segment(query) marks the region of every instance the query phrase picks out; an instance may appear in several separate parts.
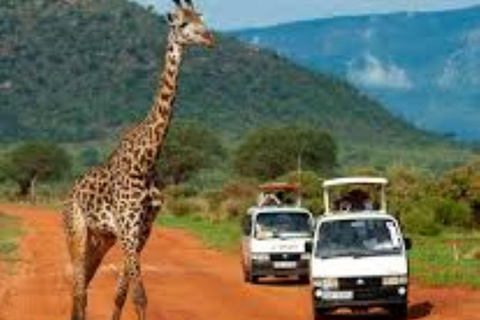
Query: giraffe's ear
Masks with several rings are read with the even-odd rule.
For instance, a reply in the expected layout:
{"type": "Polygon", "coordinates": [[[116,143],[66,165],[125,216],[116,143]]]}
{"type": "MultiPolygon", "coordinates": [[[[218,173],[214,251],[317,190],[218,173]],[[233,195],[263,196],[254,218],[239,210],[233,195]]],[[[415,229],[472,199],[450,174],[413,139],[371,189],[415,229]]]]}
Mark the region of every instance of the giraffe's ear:
{"type": "Polygon", "coordinates": [[[194,8],[194,6],[192,0],[184,0],[184,1],[188,7],[189,6],[190,8],[194,8]]]}
{"type": "Polygon", "coordinates": [[[167,21],[170,25],[173,24],[173,20],[174,20],[173,14],[169,13],[167,13],[165,17],[167,21]]]}

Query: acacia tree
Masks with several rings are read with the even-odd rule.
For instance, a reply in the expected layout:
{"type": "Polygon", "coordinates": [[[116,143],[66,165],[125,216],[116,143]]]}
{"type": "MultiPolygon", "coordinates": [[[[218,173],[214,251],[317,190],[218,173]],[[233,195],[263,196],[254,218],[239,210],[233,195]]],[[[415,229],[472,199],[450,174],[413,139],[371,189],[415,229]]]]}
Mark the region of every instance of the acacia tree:
{"type": "Polygon", "coordinates": [[[202,169],[208,168],[219,163],[221,159],[225,157],[225,151],[220,140],[214,133],[194,122],[176,122],[172,127],[168,135],[159,160],[157,167],[160,174],[161,183],[164,185],[171,184],[179,184],[186,181],[202,169]]]}
{"type": "Polygon", "coordinates": [[[332,136],[328,133],[324,131],[311,128],[294,126],[282,126],[257,129],[249,134],[236,151],[234,159],[234,166],[237,172],[244,176],[255,177],[263,180],[275,178],[295,169],[300,165],[303,170],[309,170],[326,174],[330,173],[337,164],[337,149],[336,144],[332,136]]]}
{"type": "Polygon", "coordinates": [[[2,169],[4,176],[18,184],[19,188],[19,196],[23,198],[29,196],[31,200],[35,199],[35,187],[37,182],[52,179],[56,179],[60,178],[70,171],[71,167],[71,159],[67,152],[59,146],[53,143],[45,142],[28,142],[19,146],[6,154],[2,162],[2,169]]]}

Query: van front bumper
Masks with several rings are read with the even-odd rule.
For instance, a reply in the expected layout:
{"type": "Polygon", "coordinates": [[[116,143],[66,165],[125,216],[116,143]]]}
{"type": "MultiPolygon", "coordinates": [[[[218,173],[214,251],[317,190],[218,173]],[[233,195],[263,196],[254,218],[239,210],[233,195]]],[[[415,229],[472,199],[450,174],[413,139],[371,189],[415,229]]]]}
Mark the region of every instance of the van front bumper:
{"type": "Polygon", "coordinates": [[[354,289],[349,291],[341,290],[323,290],[319,288],[314,288],[312,293],[314,304],[315,309],[332,309],[344,307],[363,307],[383,307],[397,305],[403,305],[407,303],[408,287],[405,285],[399,285],[397,286],[367,287],[354,289]],[[335,297],[337,291],[339,295],[344,297],[335,297]],[[347,292],[351,292],[351,294],[344,294],[347,292]]]}
{"type": "Polygon", "coordinates": [[[295,267],[289,267],[287,268],[279,266],[273,261],[256,261],[252,261],[251,270],[253,276],[265,277],[268,276],[276,276],[280,277],[285,276],[309,276],[309,260],[301,260],[295,261],[295,267]]]}

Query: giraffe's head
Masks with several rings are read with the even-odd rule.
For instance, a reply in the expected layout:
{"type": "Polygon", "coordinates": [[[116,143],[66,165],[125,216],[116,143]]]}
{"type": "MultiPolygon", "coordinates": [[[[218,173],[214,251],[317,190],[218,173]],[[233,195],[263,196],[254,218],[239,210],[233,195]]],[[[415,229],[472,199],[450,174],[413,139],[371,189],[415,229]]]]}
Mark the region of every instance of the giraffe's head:
{"type": "Polygon", "coordinates": [[[214,38],[212,32],[208,30],[201,18],[201,14],[195,10],[191,0],[173,0],[176,5],[176,11],[167,14],[167,20],[173,33],[176,42],[182,45],[200,45],[208,47],[213,47],[214,43],[214,38]]]}

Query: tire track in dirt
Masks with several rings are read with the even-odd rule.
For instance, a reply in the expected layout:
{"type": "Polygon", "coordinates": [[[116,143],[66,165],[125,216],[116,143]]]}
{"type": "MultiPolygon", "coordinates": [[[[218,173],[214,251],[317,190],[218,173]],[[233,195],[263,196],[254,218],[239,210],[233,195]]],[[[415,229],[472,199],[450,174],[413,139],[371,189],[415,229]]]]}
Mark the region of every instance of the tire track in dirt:
{"type": "MultiPolygon", "coordinates": [[[[287,282],[280,283],[276,282],[254,286],[243,283],[238,256],[207,249],[195,238],[183,231],[158,228],[153,232],[142,258],[144,279],[149,298],[148,317],[153,320],[274,320],[311,319],[309,292],[309,287],[287,282]]],[[[70,272],[59,212],[46,208],[17,205],[0,205],[0,210],[22,218],[27,232],[20,246],[21,261],[17,266],[13,276],[0,275],[0,320],[52,320],[69,318],[70,304],[70,272]]],[[[480,292],[461,288],[425,288],[413,285],[412,289],[409,318],[431,320],[469,320],[480,319],[480,292]]],[[[109,319],[112,312],[117,268],[121,260],[121,252],[115,247],[107,256],[89,289],[88,320],[109,319]]],[[[132,304],[128,301],[124,311],[123,319],[135,319],[132,304]]],[[[331,319],[352,318],[346,315],[331,319]]]]}

